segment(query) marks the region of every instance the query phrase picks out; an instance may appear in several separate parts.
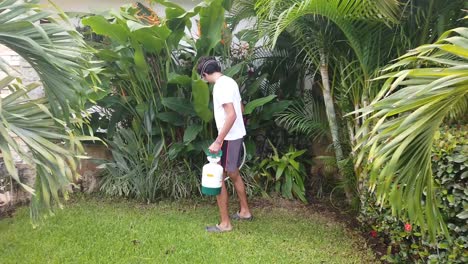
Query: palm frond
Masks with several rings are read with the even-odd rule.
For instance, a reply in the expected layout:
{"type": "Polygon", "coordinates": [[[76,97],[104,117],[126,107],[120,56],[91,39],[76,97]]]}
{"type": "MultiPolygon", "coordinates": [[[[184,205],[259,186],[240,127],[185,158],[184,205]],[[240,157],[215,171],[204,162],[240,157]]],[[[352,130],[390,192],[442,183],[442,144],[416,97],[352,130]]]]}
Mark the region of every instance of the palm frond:
{"type": "Polygon", "coordinates": [[[448,113],[447,119],[451,122],[459,122],[464,123],[466,124],[468,120],[468,94],[466,94],[464,100],[463,98],[453,105],[448,113]]]}
{"type": "Polygon", "coordinates": [[[0,61],[0,75],[5,76],[0,82],[0,89],[9,89],[12,94],[0,99],[0,151],[9,174],[26,190],[33,193],[31,216],[36,220],[47,213],[52,213],[53,206],[60,205],[61,198],[67,198],[67,186],[79,177],[77,172],[78,160],[84,152],[81,140],[95,140],[95,138],[76,136],[71,128],[82,126],[83,122],[82,111],[90,89],[86,81],[88,77],[96,81],[94,74],[87,67],[91,54],[81,37],[68,22],[66,16],[60,12],[45,11],[39,8],[36,0],[23,1],[5,0],[0,2],[0,43],[6,46],[17,53],[30,64],[40,77],[42,83],[23,84],[20,75],[11,69],[5,61],[0,61]],[[36,169],[36,180],[34,188],[22,182],[15,166],[15,154],[23,161],[36,169]],[[46,98],[32,99],[28,97],[28,93],[42,84],[45,90],[46,98]]]}
{"type": "Polygon", "coordinates": [[[234,1],[233,5],[230,11],[229,10],[228,18],[226,19],[231,28],[231,30],[235,30],[235,29],[239,24],[240,22],[245,20],[249,21],[254,20],[256,16],[255,7],[255,0],[237,0],[235,1],[234,1]]]}
{"type": "Polygon", "coordinates": [[[291,133],[297,133],[302,134],[310,138],[314,141],[325,138],[330,140],[330,131],[324,107],[320,102],[312,100],[307,102],[296,103],[284,111],[276,115],[276,122],[281,126],[282,126],[291,133]]]}
{"type": "Polygon", "coordinates": [[[333,175],[337,173],[338,169],[338,165],[336,159],[336,157],[332,156],[318,156],[314,158],[319,161],[323,164],[323,168],[325,175],[333,175]]]}
{"type": "Polygon", "coordinates": [[[361,114],[370,114],[370,118],[365,122],[364,126],[374,126],[369,134],[363,134],[364,129],[359,132],[363,139],[356,147],[355,151],[359,150],[356,166],[368,166],[369,189],[376,192],[379,204],[390,204],[395,215],[405,215],[413,222],[419,225],[434,238],[439,233],[448,233],[439,209],[435,193],[437,189],[433,179],[431,167],[431,148],[434,136],[442,122],[453,109],[465,105],[468,92],[468,28],[457,28],[444,33],[439,40],[433,44],[421,46],[409,52],[386,70],[404,69],[388,73],[379,78],[387,79],[381,91],[369,106],[358,111],[361,114]]]}
{"type": "Polygon", "coordinates": [[[373,65],[367,65],[373,61],[367,59],[370,55],[365,53],[369,51],[367,43],[374,38],[377,31],[381,30],[382,24],[389,24],[398,22],[398,1],[394,0],[364,1],[359,0],[349,1],[334,0],[320,1],[313,0],[293,1],[279,1],[259,0],[256,4],[257,11],[259,19],[264,22],[259,23],[260,31],[266,35],[271,46],[274,46],[280,34],[286,30],[296,21],[306,16],[319,17],[323,17],[331,21],[342,31],[359,60],[364,68],[364,72],[370,72],[373,65]]]}
{"type": "Polygon", "coordinates": [[[92,54],[90,50],[86,48],[84,41],[72,26],[67,23],[66,16],[62,13],[55,14],[51,11],[46,11],[39,8],[37,0],[17,1],[5,0],[0,2],[0,43],[13,50],[30,63],[39,76],[43,84],[46,94],[50,100],[50,106],[54,116],[60,116],[68,120],[71,113],[79,114],[86,100],[85,95],[90,88],[88,84],[84,81],[86,77],[94,77],[93,72],[86,69],[92,54]]]}
{"type": "Polygon", "coordinates": [[[7,76],[0,81],[2,90],[7,88],[14,92],[4,98],[0,99],[0,150],[7,169],[12,178],[16,181],[27,191],[33,193],[32,208],[32,215],[35,220],[45,212],[51,212],[52,205],[60,205],[60,200],[67,192],[67,186],[79,177],[77,172],[78,156],[84,152],[80,141],[91,137],[79,137],[67,128],[64,122],[56,119],[49,111],[49,104],[46,98],[29,99],[27,93],[38,87],[39,83],[34,83],[24,86],[18,78],[7,76]],[[24,184],[15,166],[15,155],[19,155],[24,162],[35,168],[37,173],[35,187],[24,184]],[[25,143],[26,148],[22,145],[20,141],[25,143]]]}

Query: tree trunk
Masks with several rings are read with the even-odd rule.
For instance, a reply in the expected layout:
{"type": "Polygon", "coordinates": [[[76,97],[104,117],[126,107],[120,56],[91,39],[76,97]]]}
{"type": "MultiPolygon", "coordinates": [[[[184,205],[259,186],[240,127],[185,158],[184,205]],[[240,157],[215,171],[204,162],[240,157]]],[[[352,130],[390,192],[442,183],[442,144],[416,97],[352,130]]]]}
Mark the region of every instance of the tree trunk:
{"type": "MultiPolygon", "coordinates": [[[[337,122],[335,109],[333,99],[331,95],[330,81],[329,80],[328,64],[325,53],[323,50],[320,53],[320,70],[322,81],[323,89],[324,105],[325,103],[327,117],[329,124],[330,129],[336,158],[339,169],[339,174],[340,180],[345,181],[345,173],[343,169],[340,165],[340,161],[344,160],[344,156],[343,152],[339,138],[339,128],[337,122]]],[[[352,194],[350,189],[349,184],[345,183],[344,188],[345,193],[348,203],[352,200],[352,194]]]]}

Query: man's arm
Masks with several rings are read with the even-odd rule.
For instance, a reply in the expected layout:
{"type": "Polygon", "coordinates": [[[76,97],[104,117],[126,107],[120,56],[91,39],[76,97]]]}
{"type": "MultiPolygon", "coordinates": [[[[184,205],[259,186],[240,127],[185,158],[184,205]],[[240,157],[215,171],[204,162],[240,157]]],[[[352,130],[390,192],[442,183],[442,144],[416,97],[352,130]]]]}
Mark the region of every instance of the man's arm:
{"type": "Polygon", "coordinates": [[[217,153],[221,148],[224,139],[231,129],[237,117],[234,107],[233,103],[225,103],[227,104],[223,104],[223,106],[225,113],[225,120],[224,124],[222,128],[218,134],[218,136],[216,139],[209,148],[210,152],[217,153]]]}

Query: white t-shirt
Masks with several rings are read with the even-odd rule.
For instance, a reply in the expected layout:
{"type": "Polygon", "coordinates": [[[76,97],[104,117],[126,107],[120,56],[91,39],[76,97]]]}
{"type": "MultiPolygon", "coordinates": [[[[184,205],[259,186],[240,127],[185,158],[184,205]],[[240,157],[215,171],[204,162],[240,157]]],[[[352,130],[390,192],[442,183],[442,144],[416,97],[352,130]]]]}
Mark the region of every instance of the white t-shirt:
{"type": "Polygon", "coordinates": [[[222,105],[228,103],[233,103],[236,115],[236,119],[232,127],[226,136],[224,140],[234,140],[239,139],[245,136],[246,132],[243,119],[241,107],[241,98],[238,85],[233,79],[227,76],[222,76],[217,79],[214,85],[213,92],[213,99],[214,115],[217,128],[219,133],[223,126],[225,121],[225,111],[222,105]]]}

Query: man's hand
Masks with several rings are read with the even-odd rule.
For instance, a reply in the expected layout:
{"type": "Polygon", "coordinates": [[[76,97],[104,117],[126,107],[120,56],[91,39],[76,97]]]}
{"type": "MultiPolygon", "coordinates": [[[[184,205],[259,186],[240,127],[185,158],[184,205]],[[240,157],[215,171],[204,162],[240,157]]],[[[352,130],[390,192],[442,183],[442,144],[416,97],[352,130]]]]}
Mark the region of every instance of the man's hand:
{"type": "Polygon", "coordinates": [[[218,153],[220,151],[221,147],[222,143],[221,145],[218,141],[214,141],[210,146],[209,149],[210,153],[218,153]]]}

